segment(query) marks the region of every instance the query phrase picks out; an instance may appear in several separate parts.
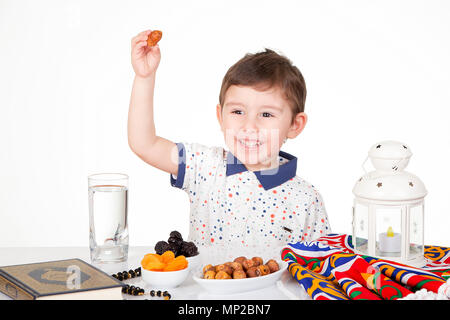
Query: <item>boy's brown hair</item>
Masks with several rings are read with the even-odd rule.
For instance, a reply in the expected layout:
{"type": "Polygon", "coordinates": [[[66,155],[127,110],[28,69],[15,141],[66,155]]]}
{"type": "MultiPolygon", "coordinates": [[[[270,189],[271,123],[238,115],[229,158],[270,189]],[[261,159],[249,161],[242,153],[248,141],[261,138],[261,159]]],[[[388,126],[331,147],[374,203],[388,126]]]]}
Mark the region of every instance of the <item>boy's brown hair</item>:
{"type": "Polygon", "coordinates": [[[248,53],[232,66],[228,70],[223,79],[219,97],[219,102],[223,109],[225,94],[228,89],[231,85],[237,85],[250,86],[257,90],[266,90],[273,87],[277,87],[281,89],[285,99],[290,103],[293,116],[292,121],[296,114],[304,111],[306,95],[306,87],[304,79],[298,68],[287,58],[279,54],[272,50],[265,48],[265,51],[252,54],[248,53]]]}

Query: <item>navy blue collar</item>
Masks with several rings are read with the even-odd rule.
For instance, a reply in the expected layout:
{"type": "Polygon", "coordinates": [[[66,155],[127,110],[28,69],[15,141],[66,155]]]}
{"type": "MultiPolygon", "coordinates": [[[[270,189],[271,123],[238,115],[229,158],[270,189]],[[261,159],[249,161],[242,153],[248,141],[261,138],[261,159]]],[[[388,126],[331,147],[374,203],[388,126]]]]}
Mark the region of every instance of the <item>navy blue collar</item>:
{"type": "MultiPolygon", "coordinates": [[[[259,181],[265,190],[268,190],[275,187],[280,185],[292,178],[296,175],[297,161],[296,157],[288,153],[279,150],[279,156],[284,158],[289,161],[275,168],[258,171],[253,171],[259,181]]],[[[228,150],[227,159],[226,176],[248,171],[244,164],[238,159],[228,150]]]]}

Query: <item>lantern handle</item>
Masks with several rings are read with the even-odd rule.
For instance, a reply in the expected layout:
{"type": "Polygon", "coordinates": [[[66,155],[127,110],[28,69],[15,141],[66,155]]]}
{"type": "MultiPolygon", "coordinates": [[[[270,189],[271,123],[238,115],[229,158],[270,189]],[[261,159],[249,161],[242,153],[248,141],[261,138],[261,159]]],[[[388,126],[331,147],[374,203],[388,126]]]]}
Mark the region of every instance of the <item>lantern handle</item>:
{"type": "Polygon", "coordinates": [[[365,174],[367,174],[367,172],[365,168],[365,165],[367,161],[369,158],[369,157],[368,155],[362,164],[362,168],[365,174]]]}

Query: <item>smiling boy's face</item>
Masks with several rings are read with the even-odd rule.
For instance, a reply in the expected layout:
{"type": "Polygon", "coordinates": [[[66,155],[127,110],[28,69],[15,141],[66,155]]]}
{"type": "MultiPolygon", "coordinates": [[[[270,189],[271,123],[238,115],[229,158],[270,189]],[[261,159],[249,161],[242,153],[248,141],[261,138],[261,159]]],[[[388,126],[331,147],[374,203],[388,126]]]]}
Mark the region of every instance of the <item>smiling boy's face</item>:
{"type": "Polygon", "coordinates": [[[237,158],[251,171],[257,171],[277,167],[279,163],[278,158],[279,151],[286,138],[295,138],[304,128],[307,118],[305,113],[298,113],[293,120],[293,113],[288,101],[284,99],[280,88],[270,88],[264,91],[258,91],[251,87],[231,85],[226,92],[223,106],[217,104],[217,117],[224,135],[226,145],[233,154],[237,158]]]}

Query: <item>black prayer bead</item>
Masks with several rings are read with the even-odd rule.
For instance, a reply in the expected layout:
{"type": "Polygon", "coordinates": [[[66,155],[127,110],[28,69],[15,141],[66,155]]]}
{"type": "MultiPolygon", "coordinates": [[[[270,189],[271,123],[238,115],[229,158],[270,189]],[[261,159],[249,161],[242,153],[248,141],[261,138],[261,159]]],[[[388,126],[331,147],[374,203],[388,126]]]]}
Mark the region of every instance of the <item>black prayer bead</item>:
{"type": "Polygon", "coordinates": [[[158,297],[161,297],[161,292],[159,289],[156,294],[158,297]]]}
{"type": "Polygon", "coordinates": [[[155,292],[156,291],[152,290],[151,289],[150,294],[153,298],[155,296],[155,292]]]}

